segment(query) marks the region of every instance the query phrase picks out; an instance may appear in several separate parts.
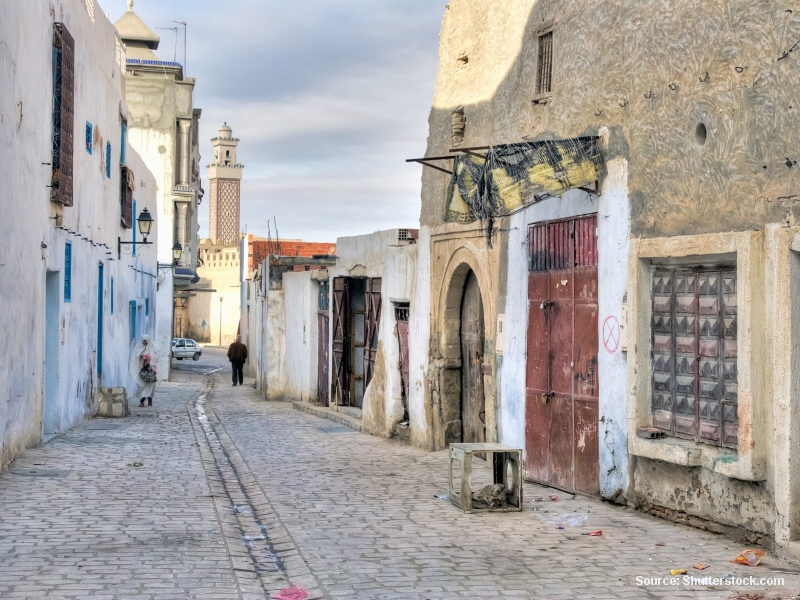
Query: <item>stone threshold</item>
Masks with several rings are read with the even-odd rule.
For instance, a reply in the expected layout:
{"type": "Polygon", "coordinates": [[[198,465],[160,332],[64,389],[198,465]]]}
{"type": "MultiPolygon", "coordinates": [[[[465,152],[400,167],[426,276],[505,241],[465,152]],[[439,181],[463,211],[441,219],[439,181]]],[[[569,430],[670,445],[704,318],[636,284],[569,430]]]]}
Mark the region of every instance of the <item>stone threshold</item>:
{"type": "Polygon", "coordinates": [[[320,406],[298,401],[292,401],[292,405],[294,409],[311,414],[318,417],[324,418],[349,427],[356,431],[361,432],[363,431],[361,419],[327,407],[320,406]]]}

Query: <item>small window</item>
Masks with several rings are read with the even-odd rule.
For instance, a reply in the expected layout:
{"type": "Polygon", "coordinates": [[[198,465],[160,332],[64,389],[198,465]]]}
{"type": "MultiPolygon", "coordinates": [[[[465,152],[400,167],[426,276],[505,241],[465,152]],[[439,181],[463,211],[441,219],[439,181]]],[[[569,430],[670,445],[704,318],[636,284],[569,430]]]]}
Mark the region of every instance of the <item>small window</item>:
{"type": "Polygon", "coordinates": [[[539,36],[537,71],[537,79],[536,92],[538,95],[549,94],[552,88],[552,72],[553,50],[553,32],[550,31],[539,36]]]}
{"type": "Polygon", "coordinates": [[[112,276],[110,279],[110,314],[113,315],[114,313],[114,279],[112,276]]]}
{"type": "Polygon", "coordinates": [[[86,150],[89,155],[92,155],[93,149],[92,150],[93,138],[93,127],[91,123],[87,121],[85,129],[85,142],[86,150]]]}
{"type": "Polygon", "coordinates": [[[704,268],[658,268],[653,270],[652,369],[652,405],[653,425],[669,435],[719,446],[738,448],[737,309],[737,275],[734,267],[704,268]]]}
{"type": "Polygon", "coordinates": [[[107,142],[106,147],[106,155],[105,160],[106,174],[107,178],[111,179],[111,146],[110,142],[107,142]]]}
{"type": "Polygon", "coordinates": [[[145,301],[145,315],[149,315],[149,309],[150,303],[149,298],[146,298],[145,301]]]}
{"type": "Polygon", "coordinates": [[[64,302],[66,303],[71,302],[71,278],[72,256],[72,247],[71,242],[67,241],[65,245],[64,281],[64,302]]]}

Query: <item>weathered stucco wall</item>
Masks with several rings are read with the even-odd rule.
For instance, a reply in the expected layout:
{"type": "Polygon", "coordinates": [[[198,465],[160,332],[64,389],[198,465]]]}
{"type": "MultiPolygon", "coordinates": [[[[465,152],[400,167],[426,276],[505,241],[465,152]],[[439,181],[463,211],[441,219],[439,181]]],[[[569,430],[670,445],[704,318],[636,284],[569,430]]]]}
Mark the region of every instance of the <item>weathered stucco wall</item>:
{"type": "Polygon", "coordinates": [[[318,283],[311,278],[312,271],[288,272],[283,275],[284,306],[286,311],[285,320],[286,351],[285,368],[283,374],[285,381],[283,388],[287,399],[306,401],[315,401],[317,394],[317,360],[318,342],[317,305],[318,283]]]}
{"type": "MultiPolygon", "coordinates": [[[[0,362],[0,387],[4,400],[0,405],[0,467],[6,464],[27,447],[42,442],[43,428],[50,434],[64,431],[97,410],[99,386],[131,388],[128,366],[131,335],[127,302],[150,300],[150,320],[141,320],[139,334],[151,329],[156,279],[133,269],[156,275],[155,252],[143,250],[134,257],[127,253],[117,259],[117,237],[129,238],[131,232],[120,227],[120,111],[124,110],[122,73],[116,59],[116,31],[99,10],[92,20],[80,0],[57,0],[47,3],[4,3],[0,29],[0,75],[5,85],[0,86],[0,143],[4,149],[0,178],[3,182],[2,203],[8,217],[0,222],[3,251],[0,260],[0,295],[7,305],[0,318],[0,335],[15,346],[0,362]],[[50,202],[51,163],[52,143],[52,51],[54,22],[63,22],[75,40],[74,137],[73,162],[74,206],[66,207],[50,202]],[[65,247],[72,243],[71,301],[64,299],[65,247]],[[102,363],[98,365],[98,318],[102,313],[102,363]],[[91,153],[87,152],[84,133],[87,121],[92,124],[91,153]],[[110,178],[106,173],[107,142],[111,148],[110,178]],[[99,295],[99,266],[103,264],[103,295],[99,295]],[[111,285],[114,279],[113,315],[111,285]]],[[[128,147],[127,161],[137,173],[135,197],[139,206],[155,212],[154,179],[134,152],[128,147]]]]}
{"type": "Polygon", "coordinates": [[[189,324],[186,328],[186,337],[213,344],[228,345],[234,341],[238,331],[241,313],[240,272],[239,246],[216,246],[203,240],[200,245],[200,256],[204,264],[196,270],[201,279],[199,283],[193,286],[216,291],[210,292],[199,292],[187,302],[189,324]],[[223,330],[220,338],[220,317],[223,330]],[[220,311],[220,298],[222,302],[220,311]]]}
{"type": "MultiPolygon", "coordinates": [[[[394,309],[391,299],[411,302],[411,321],[418,310],[413,302],[417,277],[417,245],[399,241],[399,229],[392,229],[361,236],[338,238],[336,245],[338,258],[336,266],[329,269],[330,281],[337,277],[380,277],[382,281],[382,305],[378,336],[378,346],[374,375],[364,394],[362,416],[364,431],[376,435],[388,437],[394,424],[402,420],[403,414],[401,374],[399,368],[399,346],[394,309]]],[[[331,352],[329,373],[333,373],[331,352]]],[[[331,318],[331,335],[329,339],[333,339],[331,318]]]]}

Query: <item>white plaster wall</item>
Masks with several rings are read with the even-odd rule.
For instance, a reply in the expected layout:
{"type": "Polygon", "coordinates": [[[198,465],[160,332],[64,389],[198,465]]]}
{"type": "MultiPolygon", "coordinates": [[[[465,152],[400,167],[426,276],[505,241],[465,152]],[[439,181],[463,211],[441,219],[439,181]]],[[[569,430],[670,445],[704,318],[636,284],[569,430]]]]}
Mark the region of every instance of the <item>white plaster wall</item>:
{"type": "Polygon", "coordinates": [[[525,449],[525,411],[528,260],[527,233],[529,224],[598,212],[598,280],[599,288],[598,311],[599,407],[600,481],[601,495],[611,497],[618,491],[627,492],[628,482],[626,394],[627,384],[627,364],[625,354],[618,349],[610,354],[603,345],[602,327],[606,318],[612,316],[621,322],[621,309],[627,283],[627,267],[629,239],[629,210],[627,194],[627,165],[624,159],[614,159],[607,164],[609,173],[603,182],[599,198],[577,190],[568,191],[562,198],[551,198],[533,205],[511,217],[505,319],[505,336],[499,376],[501,394],[499,424],[500,442],[525,449]]]}
{"type": "Polygon", "coordinates": [[[420,226],[417,247],[417,280],[410,306],[409,325],[409,414],[412,442],[416,445],[424,447],[429,436],[426,411],[426,392],[428,388],[428,373],[430,338],[430,319],[431,291],[430,287],[431,267],[430,252],[431,244],[430,227],[420,226]]]}
{"type": "MultiPolygon", "coordinates": [[[[0,335],[15,347],[0,362],[0,392],[5,400],[0,405],[0,466],[42,439],[46,344],[46,272],[57,273],[57,297],[54,306],[57,332],[49,354],[57,359],[49,379],[55,384],[52,428],[62,432],[96,411],[99,386],[128,386],[129,338],[127,300],[149,298],[154,309],[155,252],[117,257],[117,237],[129,238],[131,232],[120,227],[120,108],[123,103],[123,76],[116,61],[116,31],[99,11],[92,21],[80,0],[57,0],[47,3],[2,1],[0,32],[0,145],[4,149],[0,169],[2,204],[9,218],[0,220],[0,296],[7,305],[0,315],[0,335]],[[51,157],[52,103],[52,45],[54,21],[63,22],[75,40],[74,207],[64,207],[50,202],[51,157]],[[64,302],[64,253],[67,240],[72,244],[72,301],[64,302]],[[103,359],[100,378],[97,363],[99,310],[103,315],[103,359]],[[92,154],[87,153],[84,134],[86,121],[93,125],[92,154]],[[111,144],[111,177],[105,175],[106,142],[111,144]],[[103,264],[103,296],[98,295],[98,265],[103,264]],[[114,280],[114,315],[110,312],[112,276],[114,280]]],[[[140,208],[148,207],[156,217],[153,178],[129,147],[126,160],[138,170],[136,199],[140,208]]]]}
{"type": "MultiPolygon", "coordinates": [[[[403,416],[401,377],[399,369],[399,347],[392,299],[413,300],[417,278],[417,266],[418,244],[398,243],[399,229],[392,229],[359,236],[337,238],[337,265],[329,269],[331,283],[334,277],[361,276],[381,278],[382,309],[379,330],[379,356],[383,358],[382,365],[375,365],[375,375],[365,391],[362,419],[375,434],[388,435],[393,424],[399,422],[403,416]]],[[[333,374],[332,355],[330,351],[329,373],[333,374]]],[[[333,324],[331,319],[330,339],[333,340],[333,324]]]]}
{"type": "Polygon", "coordinates": [[[284,376],[286,349],[286,330],[284,294],[283,290],[269,290],[266,301],[266,332],[264,348],[265,356],[265,370],[264,374],[265,386],[265,395],[267,399],[276,400],[283,399],[285,395],[285,374],[284,376]]]}
{"type": "Polygon", "coordinates": [[[304,401],[315,400],[317,383],[316,375],[318,334],[317,329],[317,282],[311,279],[311,271],[303,272],[288,272],[283,275],[283,285],[285,316],[285,364],[283,389],[287,399],[304,401]]]}

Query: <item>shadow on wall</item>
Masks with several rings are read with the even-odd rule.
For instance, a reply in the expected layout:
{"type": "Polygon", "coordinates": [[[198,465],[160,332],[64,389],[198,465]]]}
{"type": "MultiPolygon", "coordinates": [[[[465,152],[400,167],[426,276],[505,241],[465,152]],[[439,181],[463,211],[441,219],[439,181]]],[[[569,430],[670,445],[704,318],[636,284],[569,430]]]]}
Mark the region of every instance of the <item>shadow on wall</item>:
{"type": "MultiPolygon", "coordinates": [[[[687,0],[675,0],[654,19],[649,6],[633,0],[615,0],[588,4],[579,0],[538,0],[529,13],[517,54],[500,80],[493,73],[500,51],[489,46],[521,29],[507,21],[513,10],[501,11],[454,0],[443,22],[439,83],[431,115],[428,155],[444,156],[454,144],[464,147],[596,135],[603,125],[611,130],[607,161],[620,155],[630,161],[631,236],[652,237],[759,229],[765,222],[800,222],[800,198],[790,193],[797,168],[798,130],[794,94],[800,83],[795,54],[778,60],[800,35],[800,23],[775,2],[743,4],[723,1],[712,6],[687,0]],[[552,90],[543,94],[536,74],[541,34],[552,31],[552,90]],[[491,100],[470,103],[471,98],[487,98],[491,100]],[[470,62],[462,61],[466,47],[470,62]]],[[[424,225],[443,224],[449,175],[423,168],[423,202],[421,220],[424,225]]]]}

